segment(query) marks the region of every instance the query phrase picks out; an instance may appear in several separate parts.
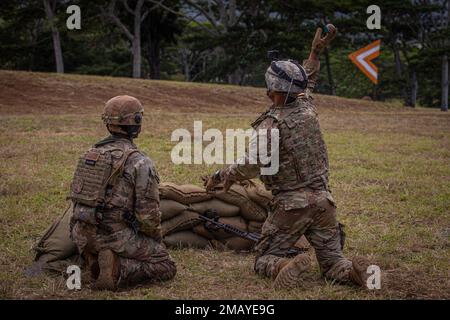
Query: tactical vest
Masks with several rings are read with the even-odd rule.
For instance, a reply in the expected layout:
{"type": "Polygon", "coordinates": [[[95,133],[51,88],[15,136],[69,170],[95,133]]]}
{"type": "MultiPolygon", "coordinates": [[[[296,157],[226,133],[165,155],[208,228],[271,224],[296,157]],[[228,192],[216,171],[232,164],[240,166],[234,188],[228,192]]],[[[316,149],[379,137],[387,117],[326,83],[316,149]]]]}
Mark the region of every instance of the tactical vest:
{"type": "Polygon", "coordinates": [[[295,190],[304,187],[310,187],[314,189],[328,189],[328,159],[326,146],[323,139],[316,111],[314,106],[308,98],[298,98],[292,106],[271,109],[265,113],[252,124],[253,127],[256,131],[260,123],[271,117],[274,122],[274,127],[278,127],[280,135],[279,146],[279,171],[273,175],[261,175],[260,178],[263,182],[268,190],[279,191],[295,190]]]}
{"type": "Polygon", "coordinates": [[[106,191],[115,184],[115,180],[123,173],[124,166],[129,156],[135,152],[139,152],[133,145],[129,146],[123,144],[112,143],[114,144],[106,144],[92,147],[83,155],[79,159],[74,175],[70,190],[70,194],[69,198],[74,202],[74,219],[81,220],[89,223],[96,224],[100,219],[97,212],[103,210],[108,202],[111,194],[106,191]]]}

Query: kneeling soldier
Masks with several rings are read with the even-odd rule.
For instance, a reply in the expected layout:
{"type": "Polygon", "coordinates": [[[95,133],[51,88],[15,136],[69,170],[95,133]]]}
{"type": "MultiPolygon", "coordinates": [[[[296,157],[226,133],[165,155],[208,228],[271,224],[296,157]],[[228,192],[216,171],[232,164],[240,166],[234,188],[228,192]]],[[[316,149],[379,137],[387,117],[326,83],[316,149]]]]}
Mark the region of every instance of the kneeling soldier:
{"type": "MultiPolygon", "coordinates": [[[[328,186],[328,174],[329,170],[327,150],[323,139],[313,98],[310,94],[315,85],[319,69],[318,56],[323,49],[335,36],[337,28],[328,24],[329,34],[322,39],[320,28],[313,42],[311,54],[302,66],[291,60],[273,61],[266,73],[267,94],[274,104],[251,125],[256,131],[263,130],[265,136],[270,137],[272,128],[279,130],[279,171],[272,175],[259,174],[261,167],[268,167],[260,162],[255,164],[249,159],[255,159],[249,153],[244,160],[219,171],[204,181],[208,191],[222,182],[227,190],[233,182],[253,178],[259,176],[267,189],[272,191],[273,197],[269,215],[263,226],[261,238],[256,247],[257,254],[254,267],[256,273],[273,278],[275,287],[288,288],[296,286],[302,280],[302,273],[308,269],[311,261],[308,254],[300,254],[294,257],[288,256],[287,252],[297,241],[304,234],[313,247],[323,275],[327,278],[346,283],[354,283],[361,286],[366,286],[368,261],[362,257],[357,257],[351,260],[346,259],[342,252],[344,236],[341,225],[336,219],[336,207],[328,186]]],[[[268,139],[267,151],[275,144],[268,139]]],[[[258,141],[253,140],[251,144],[262,141],[256,136],[258,141]]]]}
{"type": "Polygon", "coordinates": [[[75,205],[71,225],[71,236],[85,260],[96,289],[116,290],[118,286],[154,281],[162,281],[172,279],[176,273],[176,265],[161,241],[161,233],[158,186],[159,177],[152,161],[132,143],[140,132],[143,115],[143,107],[136,98],[129,96],[117,96],[107,101],[102,119],[111,135],[95,144],[80,159],[73,178],[70,197],[75,205]]]}

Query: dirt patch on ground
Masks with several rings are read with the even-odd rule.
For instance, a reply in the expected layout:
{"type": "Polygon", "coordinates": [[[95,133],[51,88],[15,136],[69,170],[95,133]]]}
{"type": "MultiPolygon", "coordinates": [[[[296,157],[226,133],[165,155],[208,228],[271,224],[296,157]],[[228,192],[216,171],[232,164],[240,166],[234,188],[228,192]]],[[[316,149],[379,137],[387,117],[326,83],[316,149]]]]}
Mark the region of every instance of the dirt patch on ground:
{"type": "MultiPolygon", "coordinates": [[[[66,75],[7,71],[0,71],[0,114],[20,114],[41,113],[45,114],[86,113],[92,113],[101,112],[105,101],[114,96],[122,94],[133,95],[142,101],[147,112],[156,111],[181,112],[208,112],[241,114],[261,112],[270,104],[263,88],[241,87],[225,85],[202,84],[166,81],[142,80],[93,76],[66,75]]],[[[388,111],[391,107],[375,102],[341,98],[329,96],[316,95],[315,99],[319,109],[331,109],[335,112],[344,111],[388,111]]]]}

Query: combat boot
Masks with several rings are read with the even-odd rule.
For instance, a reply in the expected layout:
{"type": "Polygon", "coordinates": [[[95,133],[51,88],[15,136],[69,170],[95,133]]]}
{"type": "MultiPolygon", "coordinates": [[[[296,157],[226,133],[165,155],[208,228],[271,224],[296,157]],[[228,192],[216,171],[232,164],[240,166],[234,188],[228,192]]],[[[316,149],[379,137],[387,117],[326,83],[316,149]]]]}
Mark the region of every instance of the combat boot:
{"type": "Polygon", "coordinates": [[[301,279],[303,273],[310,267],[311,263],[311,259],[309,255],[304,253],[298,255],[287,263],[283,261],[280,263],[284,265],[280,270],[274,281],[273,286],[274,288],[279,289],[283,288],[287,289],[296,287],[299,283],[301,279]]]}
{"type": "Polygon", "coordinates": [[[97,255],[91,253],[85,252],[84,251],[82,255],[84,262],[84,266],[82,274],[82,283],[94,283],[97,278],[98,278],[99,272],[99,267],[98,262],[97,255]]]}
{"type": "Polygon", "coordinates": [[[360,256],[352,259],[352,268],[350,271],[348,276],[350,281],[362,287],[367,288],[367,280],[369,276],[370,275],[366,272],[370,264],[368,260],[365,258],[360,256]]]}
{"type": "Polygon", "coordinates": [[[272,280],[275,280],[280,271],[290,262],[291,262],[291,259],[289,258],[281,258],[281,259],[277,261],[271,274],[272,280]]]}
{"type": "Polygon", "coordinates": [[[118,283],[120,274],[120,261],[118,256],[111,250],[107,249],[99,252],[98,259],[98,263],[100,272],[98,277],[94,284],[93,288],[96,290],[108,290],[113,291],[117,290],[118,283]]]}

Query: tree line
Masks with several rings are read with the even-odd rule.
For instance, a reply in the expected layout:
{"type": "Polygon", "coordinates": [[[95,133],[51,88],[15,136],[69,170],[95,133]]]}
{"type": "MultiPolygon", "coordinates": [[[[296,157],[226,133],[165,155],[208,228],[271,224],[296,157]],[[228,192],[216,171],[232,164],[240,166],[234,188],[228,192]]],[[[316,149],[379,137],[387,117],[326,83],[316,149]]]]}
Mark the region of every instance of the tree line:
{"type": "Polygon", "coordinates": [[[165,79],[259,86],[264,86],[264,72],[269,62],[266,51],[277,49],[282,57],[300,60],[307,57],[311,40],[317,27],[333,21],[340,33],[322,59],[323,72],[318,91],[327,94],[359,98],[366,96],[379,100],[401,100],[407,106],[423,105],[448,110],[448,62],[450,50],[449,0],[385,0],[378,4],[381,9],[381,29],[369,30],[366,24],[368,18],[367,7],[373,4],[371,0],[145,0],[12,0],[1,3],[0,11],[0,68],[4,69],[133,77],[138,78],[165,79]],[[373,85],[348,59],[349,54],[377,39],[381,39],[381,56],[374,61],[379,70],[379,84],[373,85]],[[65,24],[68,17],[66,9],[70,4],[79,6],[81,14],[81,30],[69,30],[65,24]]]}

